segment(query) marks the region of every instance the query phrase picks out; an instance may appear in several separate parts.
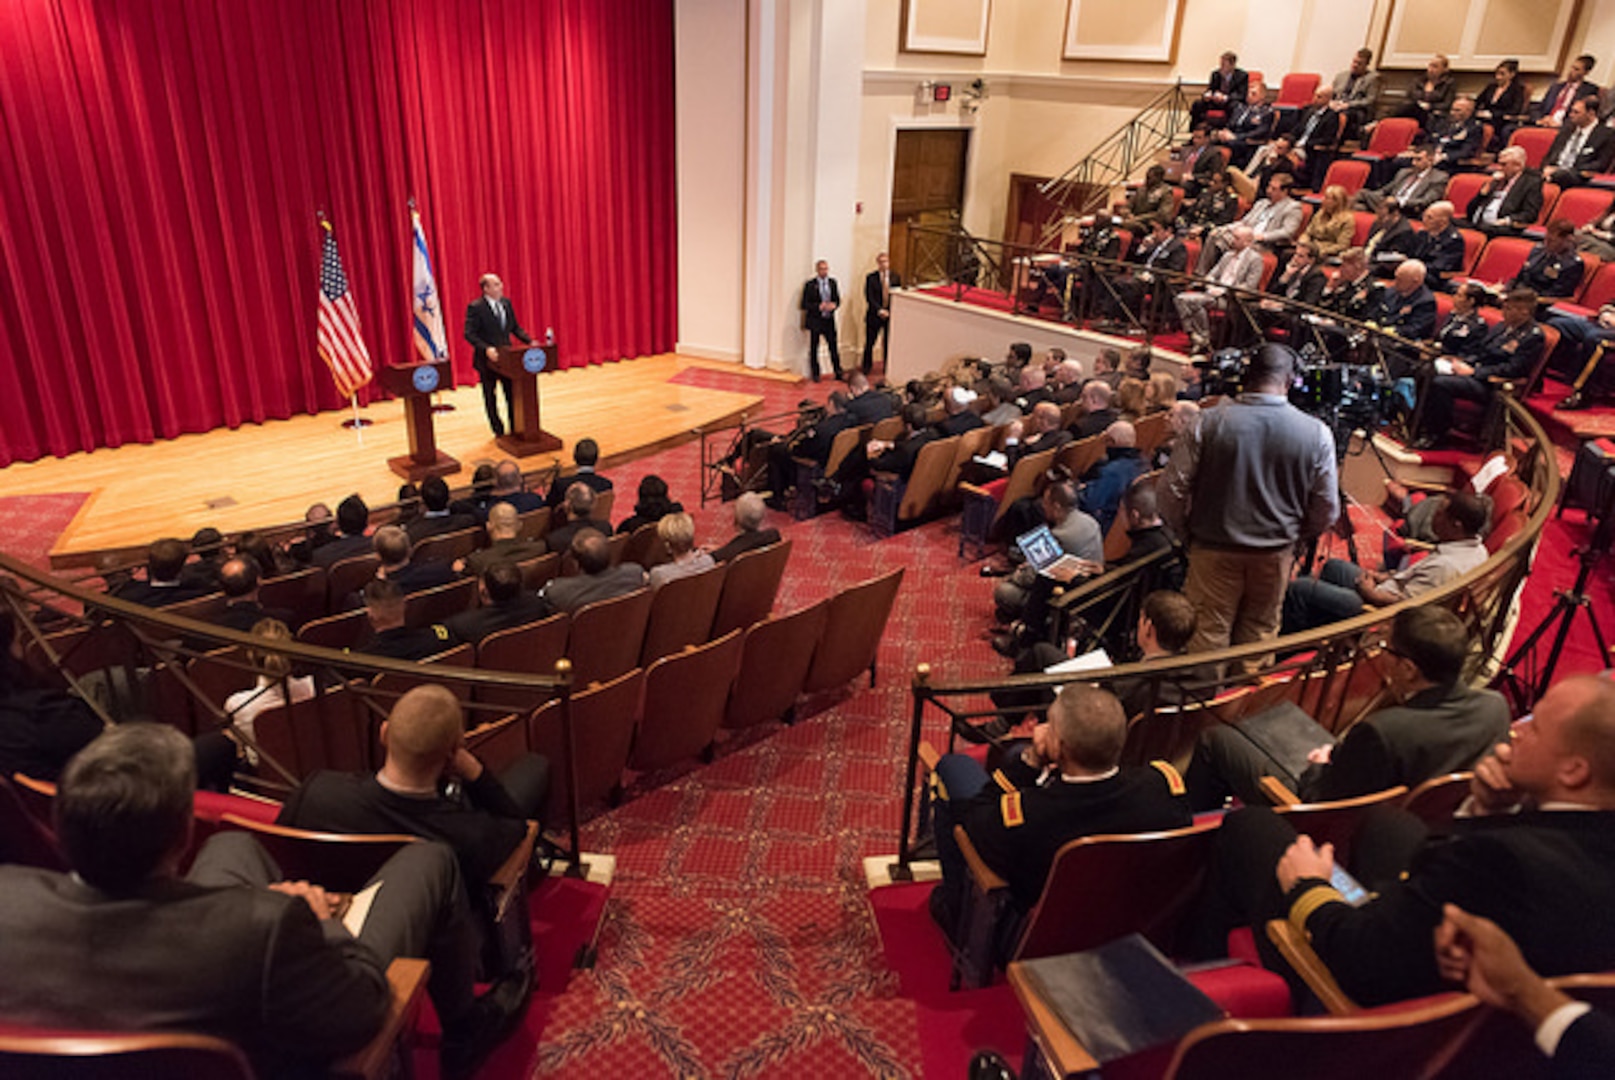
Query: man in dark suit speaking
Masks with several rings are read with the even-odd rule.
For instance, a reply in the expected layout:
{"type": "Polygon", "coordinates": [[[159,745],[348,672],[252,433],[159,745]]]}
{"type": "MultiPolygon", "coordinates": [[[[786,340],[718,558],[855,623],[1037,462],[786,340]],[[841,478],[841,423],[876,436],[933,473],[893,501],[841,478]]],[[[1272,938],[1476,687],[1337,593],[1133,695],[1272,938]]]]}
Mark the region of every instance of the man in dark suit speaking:
{"type": "Polygon", "coordinates": [[[829,276],[828,262],[821,260],[816,263],[816,275],[807,281],[803,289],[800,306],[803,316],[803,325],[810,335],[810,370],[813,381],[818,382],[820,378],[818,355],[821,336],[826,341],[832,365],[838,379],[842,378],[836,324],[836,313],[840,303],[839,287],[835,279],[829,276]]]}
{"type": "Polygon", "coordinates": [[[463,338],[473,346],[474,365],[480,377],[485,407],[495,437],[505,435],[506,427],[499,415],[495,384],[502,385],[511,430],[515,429],[511,379],[496,374],[491,365],[499,349],[509,347],[512,336],[527,344],[532,344],[533,339],[521,326],[508,299],[504,297],[502,280],[496,275],[488,272],[479,279],[482,295],[467,306],[463,338]]]}
{"type": "Polygon", "coordinates": [[[866,276],[864,287],[866,304],[864,348],[862,362],[862,372],[867,375],[872,371],[874,346],[878,336],[882,339],[883,358],[889,353],[889,329],[891,293],[901,287],[900,276],[890,270],[890,261],[887,253],[881,252],[877,257],[877,268],[866,276]]]}

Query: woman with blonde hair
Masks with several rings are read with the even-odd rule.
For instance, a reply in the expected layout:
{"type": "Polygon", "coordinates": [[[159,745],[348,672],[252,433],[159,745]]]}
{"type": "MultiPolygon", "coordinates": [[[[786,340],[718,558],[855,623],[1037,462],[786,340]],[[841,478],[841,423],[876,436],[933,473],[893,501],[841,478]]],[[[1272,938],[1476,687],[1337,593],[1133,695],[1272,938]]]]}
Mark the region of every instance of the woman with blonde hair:
{"type": "Polygon", "coordinates": [[[1147,398],[1148,384],[1140,379],[1132,377],[1122,379],[1117,389],[1114,404],[1119,419],[1134,422],[1143,416],[1147,408],[1147,398]]]}
{"type": "Polygon", "coordinates": [[[665,515],[658,523],[657,533],[671,557],[671,561],[652,567],[649,572],[649,585],[654,590],[673,580],[694,575],[714,567],[715,563],[710,554],[694,547],[695,529],[693,518],[686,512],[665,515]]]}
{"type": "Polygon", "coordinates": [[[291,660],[275,648],[278,644],[292,642],[293,636],[288,626],[279,620],[265,618],[253,625],[251,633],[258,643],[247,649],[247,661],[259,672],[255,686],[229,695],[224,704],[224,710],[233,723],[225,732],[238,743],[241,758],[250,766],[257,766],[258,752],[246,741],[254,738],[256,718],[267,710],[283,706],[289,700],[295,703],[315,697],[315,681],[313,676],[293,677],[291,660]]]}
{"type": "Polygon", "coordinates": [[[1356,220],[1348,205],[1349,198],[1344,186],[1333,184],[1325,188],[1320,205],[1308,225],[1302,237],[1313,242],[1321,259],[1334,259],[1349,247],[1354,237],[1356,220]]]}
{"type": "Polygon", "coordinates": [[[1176,376],[1168,372],[1161,371],[1152,373],[1149,377],[1146,392],[1146,412],[1153,413],[1169,409],[1176,400],[1179,388],[1176,376]]]}

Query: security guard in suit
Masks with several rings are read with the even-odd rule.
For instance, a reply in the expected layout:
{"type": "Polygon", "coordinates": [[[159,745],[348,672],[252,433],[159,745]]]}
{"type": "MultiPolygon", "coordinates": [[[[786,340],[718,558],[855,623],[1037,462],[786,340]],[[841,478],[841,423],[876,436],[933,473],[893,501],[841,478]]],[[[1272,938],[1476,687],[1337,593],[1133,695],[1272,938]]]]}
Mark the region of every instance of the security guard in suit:
{"type": "Polygon", "coordinates": [[[1037,902],[1058,849],[1068,841],[1090,835],[1147,832],[1188,826],[1192,821],[1182,777],[1165,761],[1144,768],[1118,766],[1127,731],[1126,712],[1113,694],[1088,684],[1065,686],[1049,710],[1049,722],[1036,727],[1031,743],[1014,746],[1002,766],[990,775],[970,757],[949,754],[939,762],[934,777],[936,799],[935,834],[943,878],[930,897],[931,912],[946,934],[956,938],[968,871],[952,832],[955,825],[962,825],[985,864],[1007,881],[1017,906],[1025,912],[1037,902]]]}

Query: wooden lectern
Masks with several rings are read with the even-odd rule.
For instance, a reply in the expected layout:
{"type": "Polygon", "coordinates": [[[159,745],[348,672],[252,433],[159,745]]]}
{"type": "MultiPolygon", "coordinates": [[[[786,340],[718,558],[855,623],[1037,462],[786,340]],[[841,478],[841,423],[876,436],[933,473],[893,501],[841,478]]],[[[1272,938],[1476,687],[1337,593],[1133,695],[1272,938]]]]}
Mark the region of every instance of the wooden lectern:
{"type": "Polygon", "coordinates": [[[538,373],[556,368],[557,350],[553,341],[501,348],[490,366],[494,372],[512,380],[514,415],[514,431],[495,440],[500,447],[515,458],[559,450],[563,444],[561,439],[543,430],[540,423],[540,396],[538,386],[538,373]]]}
{"type": "Polygon", "coordinates": [[[456,459],[438,450],[436,445],[431,395],[440,389],[453,389],[453,379],[450,363],[445,361],[389,365],[381,369],[381,384],[390,394],[403,399],[409,444],[409,454],[388,459],[388,465],[394,472],[414,484],[433,476],[443,476],[459,472],[461,465],[456,459]]]}

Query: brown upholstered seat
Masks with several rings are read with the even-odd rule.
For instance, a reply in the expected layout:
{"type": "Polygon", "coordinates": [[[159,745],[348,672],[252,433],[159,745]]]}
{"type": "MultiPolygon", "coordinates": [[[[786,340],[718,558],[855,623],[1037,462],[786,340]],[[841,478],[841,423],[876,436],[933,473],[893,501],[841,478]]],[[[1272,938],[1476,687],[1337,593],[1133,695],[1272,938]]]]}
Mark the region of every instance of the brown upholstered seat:
{"type": "Polygon", "coordinates": [[[486,535],[481,525],[431,536],[413,547],[412,560],[419,562],[442,561],[450,562],[468,556],[482,546],[486,535]]]}
{"type": "Polygon", "coordinates": [[[359,591],[366,583],[375,578],[380,562],[379,556],[372,552],[344,559],[335,563],[327,569],[326,611],[338,611],[349,596],[359,591]]]}
{"type": "MultiPolygon", "coordinates": [[[[628,761],[645,673],[637,668],[609,682],[581,689],[570,698],[579,807],[585,807],[613,796],[620,788],[622,774],[628,761]]],[[[566,818],[568,804],[560,700],[553,700],[528,718],[528,744],[531,751],[547,758],[551,762],[549,795],[543,820],[556,822],[566,818]]]]}
{"type": "Polygon", "coordinates": [[[803,689],[810,693],[844,685],[868,669],[872,687],[875,683],[878,647],[903,577],[903,569],[899,568],[879,577],[851,586],[831,598],[826,623],[803,689]]]}
{"type": "Polygon", "coordinates": [[[466,748],[488,768],[500,773],[529,751],[527,716],[512,714],[478,725],[466,734],[466,748]]]}
{"type": "Polygon", "coordinates": [[[547,506],[520,514],[518,518],[518,538],[525,540],[542,539],[550,530],[552,518],[551,510],[547,506]]]}
{"type": "Polygon", "coordinates": [[[305,880],[330,891],[351,893],[362,889],[370,878],[405,845],[418,841],[414,836],[399,834],[359,835],[313,831],[257,821],[232,814],[224,814],[220,822],[228,828],[251,833],[280,868],[287,881],[305,880]]]}
{"type": "Polygon", "coordinates": [[[739,661],[742,635],[737,630],[717,640],[656,661],[646,671],[645,706],[629,762],[635,770],[660,769],[708,751],[724,720],[724,710],[739,661]]]}
{"type": "Polygon", "coordinates": [[[572,661],[575,685],[585,686],[592,682],[609,681],[637,666],[652,604],[652,595],[649,589],[642,588],[618,597],[586,605],[573,613],[566,655],[572,661]]]}
{"type": "Polygon", "coordinates": [[[870,524],[877,536],[890,536],[902,525],[921,520],[940,505],[943,484],[953,464],[959,436],[929,441],[920,449],[909,477],[905,482],[893,474],[877,472],[873,474],[876,492],[868,515],[870,524]]]}
{"type": "Polygon", "coordinates": [[[314,566],[263,581],[259,588],[259,602],[265,609],[282,609],[292,612],[297,626],[321,616],[326,612],[327,584],[326,568],[314,566]]]}
{"type": "MultiPolygon", "coordinates": [[[[379,673],[372,682],[382,708],[389,709],[392,701],[418,686],[439,684],[428,669],[417,674],[379,673]]],[[[476,667],[475,647],[469,643],[463,643],[418,662],[424,670],[433,666],[476,667]]],[[[442,682],[464,706],[472,701],[472,686],[467,681],[442,682]]]]}
{"type": "MultiPolygon", "coordinates": [[[[565,655],[571,620],[567,613],[560,613],[541,621],[500,631],[486,637],[476,646],[476,665],[479,669],[554,676],[556,662],[565,655]]],[[[478,686],[474,699],[480,704],[527,714],[549,699],[548,693],[536,698],[533,691],[491,686],[478,686]]]]}
{"type": "Polygon", "coordinates": [[[711,632],[715,638],[735,629],[743,629],[768,616],[772,610],[792,548],[792,541],[787,539],[768,546],[743,553],[730,561],[711,632]]]}
{"type": "Polygon", "coordinates": [[[757,622],[746,631],[742,641],[741,659],[725,712],[724,727],[739,728],[790,718],[802,689],[829,612],[829,601],[825,600],[795,612],[757,622]]]}
{"type": "Polygon", "coordinates": [[[11,863],[65,872],[68,867],[51,830],[43,825],[29,809],[18,789],[9,779],[0,776],[0,863],[11,863]]]}
{"type": "Polygon", "coordinates": [[[653,591],[653,599],[640,654],[640,666],[647,666],[659,658],[675,654],[687,646],[705,643],[709,638],[728,570],[727,565],[720,564],[699,573],[669,581],[653,591]]]}
{"type": "Polygon", "coordinates": [[[369,632],[369,622],[364,608],[315,619],[301,627],[297,633],[297,640],[305,644],[340,650],[351,648],[358,644],[369,632]]]}
{"type": "Polygon", "coordinates": [[[522,575],[522,587],[529,591],[539,591],[552,580],[560,575],[561,552],[549,552],[544,555],[521,561],[517,565],[522,575]]]}
{"type": "Polygon", "coordinates": [[[405,598],[405,625],[412,627],[420,627],[443,622],[450,617],[476,606],[478,597],[478,579],[468,577],[443,585],[409,594],[405,598]]]}
{"type": "Polygon", "coordinates": [[[646,568],[668,561],[670,557],[665,544],[658,535],[659,522],[648,522],[634,529],[629,536],[620,561],[637,563],[646,568]]]}

